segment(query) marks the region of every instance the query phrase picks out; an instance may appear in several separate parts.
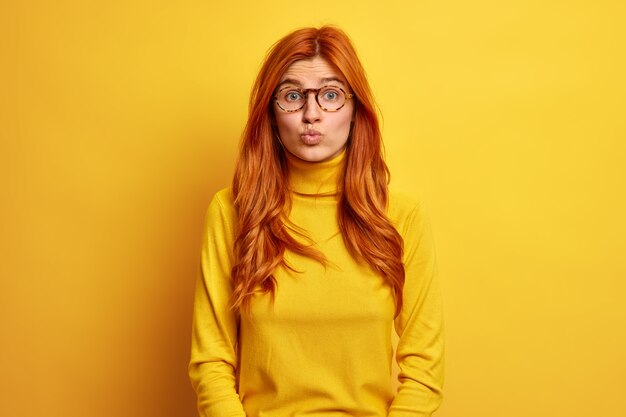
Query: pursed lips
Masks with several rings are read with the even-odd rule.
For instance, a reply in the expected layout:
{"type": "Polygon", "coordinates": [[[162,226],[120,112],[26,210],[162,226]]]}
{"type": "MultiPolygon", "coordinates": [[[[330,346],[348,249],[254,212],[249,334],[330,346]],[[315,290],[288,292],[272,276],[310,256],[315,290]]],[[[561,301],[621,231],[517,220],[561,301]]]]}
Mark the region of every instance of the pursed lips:
{"type": "Polygon", "coordinates": [[[321,140],[322,135],[319,131],[312,129],[308,129],[301,134],[301,138],[304,143],[308,145],[313,145],[318,144],[321,140]]]}

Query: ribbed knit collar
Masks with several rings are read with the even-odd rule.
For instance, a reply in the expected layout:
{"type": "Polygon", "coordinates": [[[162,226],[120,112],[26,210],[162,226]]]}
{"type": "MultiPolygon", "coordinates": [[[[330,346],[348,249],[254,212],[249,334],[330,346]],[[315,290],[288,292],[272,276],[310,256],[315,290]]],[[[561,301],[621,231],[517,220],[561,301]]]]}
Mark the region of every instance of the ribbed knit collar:
{"type": "Polygon", "coordinates": [[[289,180],[292,191],[304,195],[327,196],[337,195],[345,161],[345,148],[339,155],[329,160],[321,162],[311,162],[305,161],[293,155],[289,151],[285,152],[287,159],[289,170],[289,180]]]}

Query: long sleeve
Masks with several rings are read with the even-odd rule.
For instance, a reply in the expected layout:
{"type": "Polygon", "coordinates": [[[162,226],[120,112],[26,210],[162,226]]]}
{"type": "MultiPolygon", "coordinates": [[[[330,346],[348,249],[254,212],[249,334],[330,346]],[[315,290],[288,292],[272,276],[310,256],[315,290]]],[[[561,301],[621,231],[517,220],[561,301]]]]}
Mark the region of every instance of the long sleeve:
{"type": "Polygon", "coordinates": [[[396,358],[400,371],[398,377],[400,384],[398,391],[389,409],[388,417],[422,417],[431,416],[441,403],[444,374],[444,343],[442,303],[437,271],[434,243],[428,218],[420,204],[411,213],[404,226],[403,236],[405,243],[404,261],[406,272],[406,278],[403,293],[403,309],[394,324],[399,340],[396,352],[396,358]]]}
{"type": "Polygon", "coordinates": [[[190,362],[188,370],[191,383],[197,395],[199,413],[201,417],[246,417],[237,390],[236,381],[238,326],[238,316],[231,310],[229,304],[232,290],[231,277],[234,212],[231,204],[226,204],[220,200],[230,198],[228,192],[219,192],[212,200],[206,212],[199,268],[195,289],[190,362]]]}

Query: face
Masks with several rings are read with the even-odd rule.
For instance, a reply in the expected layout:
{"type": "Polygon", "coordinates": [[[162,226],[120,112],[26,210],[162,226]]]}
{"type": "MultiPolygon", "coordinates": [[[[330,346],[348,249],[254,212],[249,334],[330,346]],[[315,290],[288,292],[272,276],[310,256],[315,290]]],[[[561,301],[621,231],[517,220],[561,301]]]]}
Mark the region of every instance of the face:
{"type": "MultiPolygon", "coordinates": [[[[321,109],[316,100],[314,92],[310,92],[302,109],[294,112],[285,112],[274,102],[275,121],[281,141],[285,149],[295,156],[303,160],[313,162],[321,162],[331,159],[340,154],[346,145],[350,131],[354,108],[354,98],[347,99],[344,106],[335,112],[329,112],[321,109]]],[[[344,77],[322,57],[315,57],[310,59],[297,61],[292,64],[283,75],[276,91],[280,90],[286,87],[294,87],[302,89],[316,89],[326,86],[340,87],[347,93],[352,93],[344,77]]]]}

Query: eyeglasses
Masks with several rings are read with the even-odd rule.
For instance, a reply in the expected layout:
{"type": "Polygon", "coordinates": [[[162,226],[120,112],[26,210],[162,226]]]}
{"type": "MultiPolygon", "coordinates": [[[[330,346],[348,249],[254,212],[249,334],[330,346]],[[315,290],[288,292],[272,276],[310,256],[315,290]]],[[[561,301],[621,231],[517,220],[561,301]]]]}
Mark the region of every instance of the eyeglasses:
{"type": "Polygon", "coordinates": [[[341,88],[334,86],[324,86],[318,89],[304,89],[293,87],[285,87],[278,91],[274,98],[279,108],[285,112],[296,112],[302,109],[306,103],[310,92],[313,92],[317,103],[322,110],[329,112],[334,112],[340,110],[345,104],[347,100],[353,98],[355,94],[347,93],[341,88]]]}

